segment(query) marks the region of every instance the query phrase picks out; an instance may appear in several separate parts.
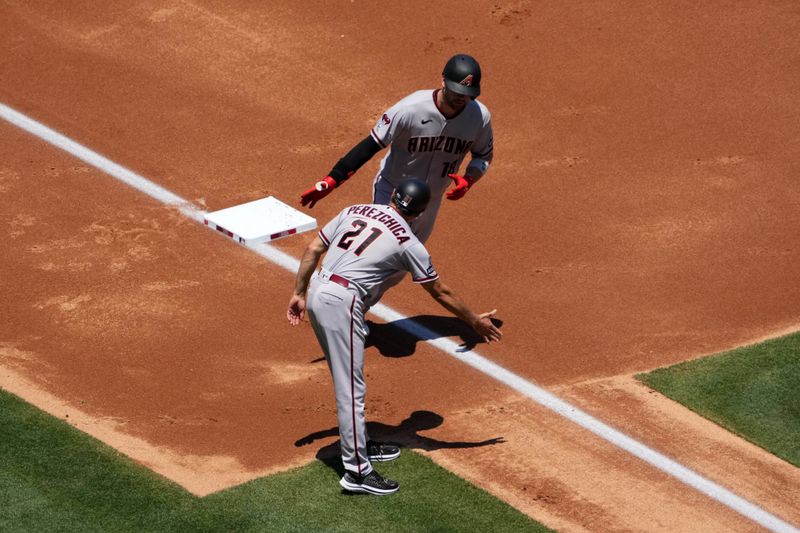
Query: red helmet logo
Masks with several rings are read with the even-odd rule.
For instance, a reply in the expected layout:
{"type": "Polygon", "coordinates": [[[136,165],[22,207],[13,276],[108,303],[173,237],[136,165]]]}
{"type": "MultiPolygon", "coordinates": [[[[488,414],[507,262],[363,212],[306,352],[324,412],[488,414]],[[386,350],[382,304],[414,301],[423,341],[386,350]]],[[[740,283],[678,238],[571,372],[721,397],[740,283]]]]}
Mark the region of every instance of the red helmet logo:
{"type": "Polygon", "coordinates": [[[469,87],[471,87],[473,82],[473,75],[471,74],[469,75],[459,82],[459,84],[469,87]]]}

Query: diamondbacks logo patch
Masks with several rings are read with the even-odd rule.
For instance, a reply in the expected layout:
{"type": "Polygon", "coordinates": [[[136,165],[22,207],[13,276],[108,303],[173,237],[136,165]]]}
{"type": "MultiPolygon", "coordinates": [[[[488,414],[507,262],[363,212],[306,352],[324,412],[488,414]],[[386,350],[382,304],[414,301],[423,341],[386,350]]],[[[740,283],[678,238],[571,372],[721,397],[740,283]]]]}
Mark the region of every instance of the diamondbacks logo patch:
{"type": "Polygon", "coordinates": [[[459,82],[459,84],[469,87],[471,87],[473,83],[473,75],[471,74],[469,75],[459,82]]]}

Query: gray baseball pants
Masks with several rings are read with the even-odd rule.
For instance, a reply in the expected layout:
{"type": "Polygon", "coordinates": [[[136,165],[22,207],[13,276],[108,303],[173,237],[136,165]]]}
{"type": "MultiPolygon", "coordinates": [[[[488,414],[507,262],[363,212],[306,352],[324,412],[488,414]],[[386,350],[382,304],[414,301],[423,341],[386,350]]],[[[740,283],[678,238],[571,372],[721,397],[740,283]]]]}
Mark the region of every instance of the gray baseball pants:
{"type": "Polygon", "coordinates": [[[355,287],[347,288],[331,280],[331,275],[324,269],[312,277],[306,301],[309,320],[328,363],[333,381],[340,438],[342,459],[345,470],[360,476],[368,474],[372,469],[368,456],[365,408],[366,383],[364,373],[364,318],[365,306],[355,287]]]}

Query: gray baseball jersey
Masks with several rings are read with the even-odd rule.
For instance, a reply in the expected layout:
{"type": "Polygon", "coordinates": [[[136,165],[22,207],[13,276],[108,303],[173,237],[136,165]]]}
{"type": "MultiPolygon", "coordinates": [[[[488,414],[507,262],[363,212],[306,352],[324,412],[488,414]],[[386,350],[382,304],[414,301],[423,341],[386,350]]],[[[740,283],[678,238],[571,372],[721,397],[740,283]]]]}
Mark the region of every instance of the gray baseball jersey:
{"type": "Polygon", "coordinates": [[[365,300],[386,278],[399,271],[409,271],[415,282],[421,283],[438,280],[438,274],[432,265],[430,256],[403,218],[389,206],[373,204],[349,206],[320,230],[319,236],[328,247],[320,271],[312,277],[306,301],[309,319],[328,363],[332,375],[336,399],[342,461],[346,470],[360,476],[367,475],[372,469],[367,450],[368,438],[364,411],[366,388],[364,373],[364,316],[367,308],[365,300]]]}
{"type": "Polygon", "coordinates": [[[318,235],[329,248],[322,263],[322,268],[347,279],[358,287],[362,298],[368,298],[382,282],[396,272],[411,272],[413,282],[422,283],[435,280],[438,276],[432,264],[430,256],[424,246],[413,233],[404,219],[388,205],[368,204],[348,207],[321,229],[318,235]]]}
{"type": "MultiPolygon", "coordinates": [[[[459,114],[450,118],[444,117],[437,104],[438,90],[421,90],[413,93],[398,102],[381,115],[371,132],[372,138],[382,147],[391,146],[389,151],[382,160],[373,184],[373,203],[389,205],[394,187],[412,176],[427,182],[431,190],[431,199],[425,211],[411,223],[411,228],[422,244],[426,243],[432,233],[445,192],[453,183],[448,174],[458,172],[468,152],[472,158],[466,167],[474,169],[476,175],[481,176],[486,172],[493,156],[493,136],[490,113],[486,106],[477,100],[470,100],[459,114]]],[[[388,277],[374,292],[368,300],[368,306],[376,305],[386,290],[399,283],[403,278],[403,271],[388,277]]]]}
{"type": "Polygon", "coordinates": [[[457,173],[467,153],[473,157],[469,165],[478,167],[480,176],[485,172],[493,152],[493,137],[490,112],[485,105],[476,100],[470,100],[462,111],[454,117],[446,118],[439,109],[436,102],[438,90],[421,90],[413,93],[398,102],[381,115],[371,132],[372,138],[382,147],[392,146],[382,161],[375,180],[387,180],[393,187],[408,178],[415,177],[427,182],[431,190],[432,202],[435,198],[439,200],[452,183],[447,174],[457,173]]]}

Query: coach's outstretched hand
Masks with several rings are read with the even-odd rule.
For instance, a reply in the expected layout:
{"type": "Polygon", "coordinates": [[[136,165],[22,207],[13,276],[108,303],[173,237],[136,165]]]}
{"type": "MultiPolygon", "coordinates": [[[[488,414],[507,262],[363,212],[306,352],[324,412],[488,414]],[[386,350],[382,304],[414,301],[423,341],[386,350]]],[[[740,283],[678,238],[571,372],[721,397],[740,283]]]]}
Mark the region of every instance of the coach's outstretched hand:
{"type": "Polygon", "coordinates": [[[483,337],[484,341],[488,343],[495,341],[500,341],[502,337],[502,333],[497,326],[495,326],[491,319],[496,313],[496,309],[492,310],[492,311],[478,315],[476,321],[471,325],[476,332],[483,337]]]}
{"type": "Polygon", "coordinates": [[[501,340],[503,334],[496,325],[492,322],[492,317],[496,314],[496,309],[489,312],[478,314],[473,312],[455,292],[448,286],[443,283],[438,277],[433,281],[422,283],[422,287],[441,305],[456,316],[468,324],[488,343],[501,340]]]}
{"type": "Polygon", "coordinates": [[[329,194],[337,186],[337,182],[330,176],[326,176],[312,187],[303,193],[301,195],[301,205],[304,206],[308,205],[309,208],[313,208],[315,204],[329,194]]]}

